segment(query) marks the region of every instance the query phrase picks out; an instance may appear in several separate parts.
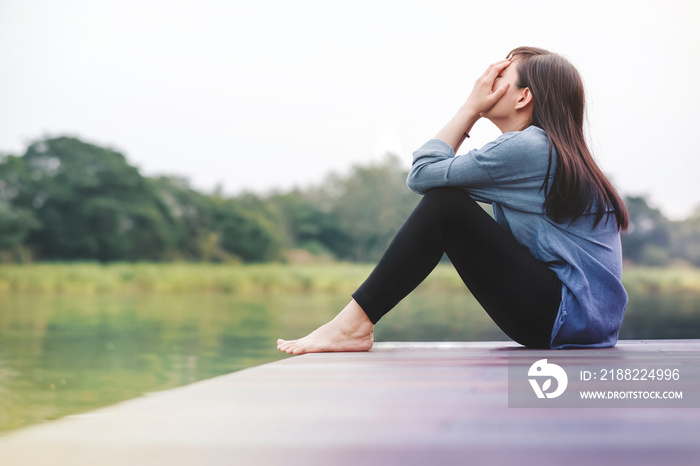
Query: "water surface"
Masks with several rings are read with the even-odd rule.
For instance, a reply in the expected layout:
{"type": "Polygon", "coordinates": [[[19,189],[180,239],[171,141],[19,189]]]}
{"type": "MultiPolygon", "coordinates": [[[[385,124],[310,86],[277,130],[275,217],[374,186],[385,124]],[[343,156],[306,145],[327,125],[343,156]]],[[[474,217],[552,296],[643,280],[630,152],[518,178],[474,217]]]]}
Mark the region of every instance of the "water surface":
{"type": "MultiPolygon", "coordinates": [[[[86,411],[151,392],[166,389],[288,357],[276,350],[276,338],[297,339],[332,318],[350,299],[348,294],[299,294],[236,297],[225,294],[54,296],[0,296],[0,433],[72,414],[86,411]]],[[[467,292],[418,292],[410,296],[380,321],[375,330],[375,341],[451,341],[508,340],[467,292]]],[[[700,297],[696,294],[649,294],[632,296],[620,337],[627,339],[665,338],[700,338],[700,297]]]]}

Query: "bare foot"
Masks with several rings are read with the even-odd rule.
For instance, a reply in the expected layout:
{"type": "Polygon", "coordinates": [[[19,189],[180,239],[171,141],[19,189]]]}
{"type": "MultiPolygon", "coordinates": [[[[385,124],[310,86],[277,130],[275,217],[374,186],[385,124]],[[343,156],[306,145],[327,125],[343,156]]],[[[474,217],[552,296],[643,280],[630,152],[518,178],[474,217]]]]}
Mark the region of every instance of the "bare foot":
{"type": "Polygon", "coordinates": [[[305,337],[295,340],[277,340],[277,348],[285,353],[298,355],[313,352],[334,352],[367,351],[373,346],[373,332],[374,326],[357,302],[353,299],[334,319],[320,327],[305,337]]]}

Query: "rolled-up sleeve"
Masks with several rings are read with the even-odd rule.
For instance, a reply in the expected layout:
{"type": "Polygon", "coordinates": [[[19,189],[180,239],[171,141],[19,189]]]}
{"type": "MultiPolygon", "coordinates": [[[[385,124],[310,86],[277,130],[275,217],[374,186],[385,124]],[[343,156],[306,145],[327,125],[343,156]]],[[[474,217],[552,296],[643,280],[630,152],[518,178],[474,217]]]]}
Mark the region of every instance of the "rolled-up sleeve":
{"type": "Polygon", "coordinates": [[[473,150],[464,155],[456,156],[451,146],[442,140],[436,139],[431,139],[413,153],[413,164],[407,179],[407,185],[414,193],[423,194],[431,188],[440,187],[484,188],[493,184],[488,174],[475,158],[477,151],[473,150]]]}

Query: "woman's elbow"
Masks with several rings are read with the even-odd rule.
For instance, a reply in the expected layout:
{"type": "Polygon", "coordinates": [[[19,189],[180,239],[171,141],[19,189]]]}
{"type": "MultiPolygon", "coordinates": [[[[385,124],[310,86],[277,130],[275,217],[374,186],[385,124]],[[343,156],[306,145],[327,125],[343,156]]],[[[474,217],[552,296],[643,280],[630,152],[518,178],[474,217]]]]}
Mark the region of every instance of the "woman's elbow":
{"type": "Polygon", "coordinates": [[[412,169],[408,175],[406,183],[409,189],[413,192],[417,194],[424,194],[427,189],[416,175],[416,174],[412,169]]]}

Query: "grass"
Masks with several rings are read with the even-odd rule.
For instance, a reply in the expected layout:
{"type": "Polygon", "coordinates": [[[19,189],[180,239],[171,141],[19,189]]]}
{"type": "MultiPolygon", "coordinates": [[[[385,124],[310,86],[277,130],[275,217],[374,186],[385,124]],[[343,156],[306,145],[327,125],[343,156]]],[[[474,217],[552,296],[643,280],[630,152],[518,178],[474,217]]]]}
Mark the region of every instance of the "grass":
{"type": "MultiPolygon", "coordinates": [[[[170,293],[213,292],[237,294],[247,294],[288,292],[350,292],[357,288],[372,270],[372,265],[344,263],[320,264],[270,264],[240,265],[193,263],[119,263],[103,265],[94,263],[46,263],[25,265],[0,265],[0,295],[23,294],[91,294],[114,293],[170,293]]],[[[633,267],[627,266],[623,275],[623,281],[629,293],[700,293],[700,269],[633,267]]],[[[450,264],[440,264],[421,287],[433,291],[464,291],[465,287],[450,264]]]]}
{"type": "Polygon", "coordinates": [[[623,272],[623,282],[629,294],[680,293],[688,293],[693,294],[700,293],[700,269],[682,266],[661,268],[655,267],[645,267],[627,266],[623,272]]]}

